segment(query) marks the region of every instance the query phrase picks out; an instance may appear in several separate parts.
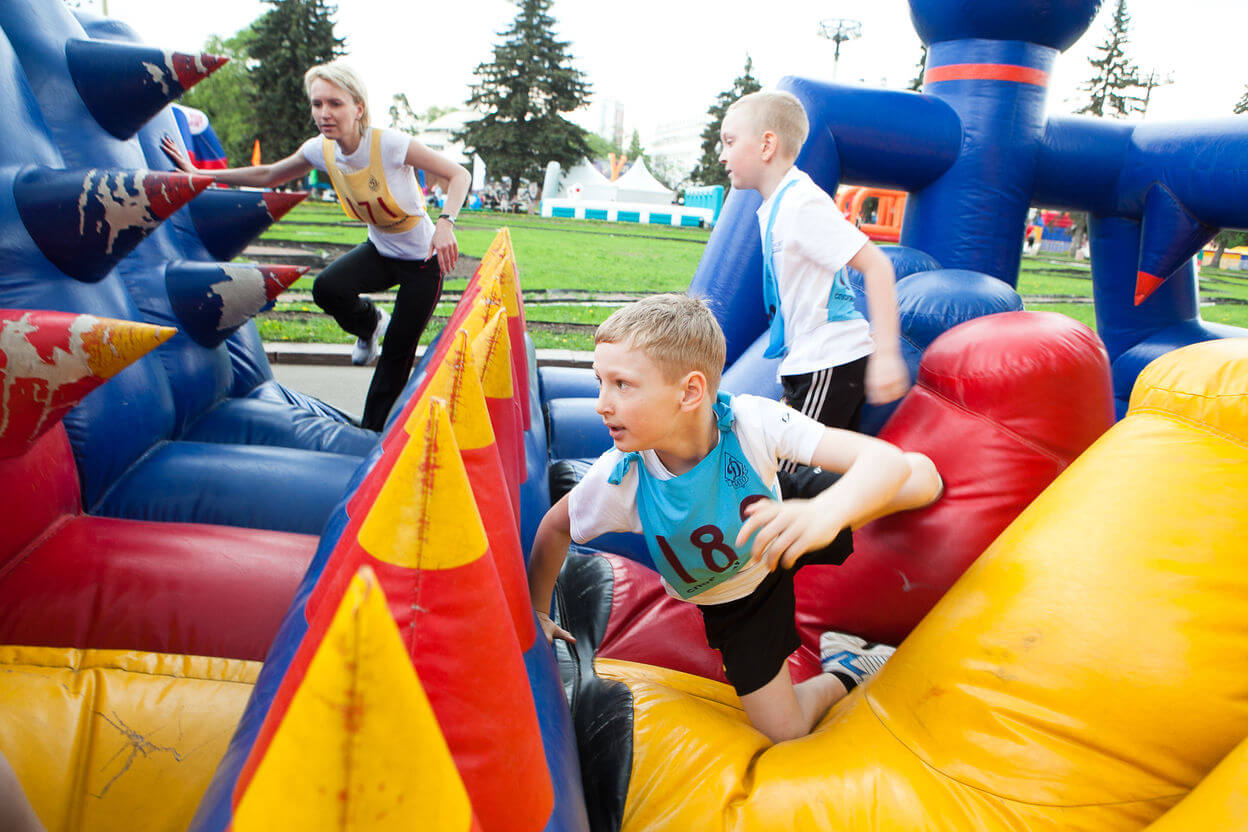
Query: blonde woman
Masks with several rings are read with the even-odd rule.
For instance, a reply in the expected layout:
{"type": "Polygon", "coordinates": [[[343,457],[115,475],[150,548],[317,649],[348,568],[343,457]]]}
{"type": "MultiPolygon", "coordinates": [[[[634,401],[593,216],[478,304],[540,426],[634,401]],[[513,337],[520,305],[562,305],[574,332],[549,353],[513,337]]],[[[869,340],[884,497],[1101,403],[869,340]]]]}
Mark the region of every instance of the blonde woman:
{"type": "MultiPolygon", "coordinates": [[[[346,331],[357,337],[352,362],[363,366],[381,354],[367,395],[361,425],[381,431],[391,407],[408,379],[421,333],[428,324],[441,293],[443,278],[457,264],[458,248],[453,228],[472,181],[469,172],[401,131],[370,127],[366,92],[360,77],[343,63],[336,61],[308,69],[304,80],[313,119],[321,134],[306,141],[293,155],[272,164],[203,172],[226,184],[271,188],[304,176],[314,169],[328,174],[345,213],[368,225],[368,240],[337,259],[320,273],[313,286],[314,301],[346,331]],[[436,223],[430,222],[415,171],[449,182],[444,208],[436,223]],[[382,291],[398,285],[393,318],[361,293],[382,291]]],[[[161,147],[178,169],[191,173],[199,172],[167,135],[161,147]]]]}

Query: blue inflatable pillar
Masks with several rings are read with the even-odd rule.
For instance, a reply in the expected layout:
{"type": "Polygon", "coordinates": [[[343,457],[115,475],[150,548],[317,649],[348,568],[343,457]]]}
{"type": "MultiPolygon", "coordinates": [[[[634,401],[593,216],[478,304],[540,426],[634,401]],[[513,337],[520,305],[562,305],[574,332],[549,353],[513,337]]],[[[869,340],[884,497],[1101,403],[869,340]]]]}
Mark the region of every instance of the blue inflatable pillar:
{"type": "Polygon", "coordinates": [[[901,243],[929,252],[947,268],[959,268],[990,274],[1015,287],[1037,155],[1044,126],[1044,107],[1050,70],[1058,51],[1050,47],[1016,41],[961,40],[933,44],[929,51],[924,91],[949,103],[960,117],[964,130],[963,148],[955,164],[931,186],[912,194],[907,201],[901,243]]]}

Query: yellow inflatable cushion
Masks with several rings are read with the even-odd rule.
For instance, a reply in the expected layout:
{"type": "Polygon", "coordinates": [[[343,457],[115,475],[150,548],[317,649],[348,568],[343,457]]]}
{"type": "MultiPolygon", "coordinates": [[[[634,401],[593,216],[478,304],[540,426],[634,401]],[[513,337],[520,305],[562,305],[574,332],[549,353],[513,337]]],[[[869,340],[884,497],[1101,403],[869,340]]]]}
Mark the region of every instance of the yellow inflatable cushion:
{"type": "Polygon", "coordinates": [[[0,748],[10,761],[35,810],[49,832],[107,832],[111,830],[185,830],[224,752],[261,668],[258,662],[142,652],[0,646],[0,748]]]}

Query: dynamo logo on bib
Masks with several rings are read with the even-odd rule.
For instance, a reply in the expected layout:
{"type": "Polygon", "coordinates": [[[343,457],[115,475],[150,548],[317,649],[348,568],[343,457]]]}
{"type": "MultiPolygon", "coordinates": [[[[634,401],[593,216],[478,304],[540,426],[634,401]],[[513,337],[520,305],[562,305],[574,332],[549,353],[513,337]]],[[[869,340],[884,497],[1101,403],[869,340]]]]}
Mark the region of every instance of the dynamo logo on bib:
{"type": "Polygon", "coordinates": [[[724,478],[726,483],[735,489],[739,489],[745,486],[748,480],[748,472],[745,465],[738,459],[730,453],[725,453],[724,470],[724,478]]]}

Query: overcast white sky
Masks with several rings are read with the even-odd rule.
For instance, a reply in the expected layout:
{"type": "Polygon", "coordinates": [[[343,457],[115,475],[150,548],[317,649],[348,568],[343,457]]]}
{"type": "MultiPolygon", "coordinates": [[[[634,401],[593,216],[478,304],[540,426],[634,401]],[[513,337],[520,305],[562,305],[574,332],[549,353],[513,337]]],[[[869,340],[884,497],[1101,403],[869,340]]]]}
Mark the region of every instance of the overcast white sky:
{"type": "MultiPolygon", "coordinates": [[[[863,39],[843,44],[836,80],[902,88],[914,75],[920,49],[905,0],[722,0],[716,4],[676,0],[632,0],[618,10],[596,0],[556,0],[552,9],[559,37],[570,42],[576,65],[589,76],[596,102],[615,100],[623,105],[627,130],[639,128],[644,141],[657,123],[700,116],[742,70],[747,52],[753,58],[757,77],[767,86],[790,74],[832,80],[834,44],[817,36],[819,20],[832,17],[858,18],[863,24],[863,39]]],[[[516,6],[507,0],[458,0],[404,4],[395,0],[339,0],[335,32],[346,39],[350,61],[362,72],[370,88],[370,108],[383,123],[394,92],[405,92],[417,112],[433,105],[454,106],[465,101],[475,65],[490,58],[496,37],[515,16],[516,6]]],[[[1173,76],[1174,84],[1154,90],[1147,120],[1175,120],[1228,115],[1248,84],[1248,3],[1243,0],[1128,0],[1132,23],[1128,55],[1144,69],[1156,68],[1173,76]]],[[[246,26],[267,7],[258,0],[107,0],[109,14],[127,21],[150,45],[197,51],[211,34],[227,36],[246,26]]],[[[1049,96],[1050,114],[1069,113],[1081,103],[1076,87],[1091,74],[1087,58],[1105,38],[1115,0],[1107,0],[1088,32],[1057,61],[1049,96]]],[[[597,110],[575,117],[589,129],[599,128],[597,110]]],[[[101,0],[86,0],[97,12],[101,0]]]]}

